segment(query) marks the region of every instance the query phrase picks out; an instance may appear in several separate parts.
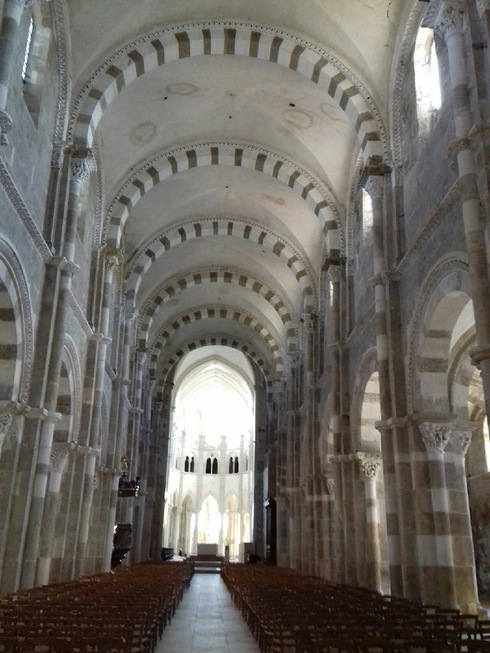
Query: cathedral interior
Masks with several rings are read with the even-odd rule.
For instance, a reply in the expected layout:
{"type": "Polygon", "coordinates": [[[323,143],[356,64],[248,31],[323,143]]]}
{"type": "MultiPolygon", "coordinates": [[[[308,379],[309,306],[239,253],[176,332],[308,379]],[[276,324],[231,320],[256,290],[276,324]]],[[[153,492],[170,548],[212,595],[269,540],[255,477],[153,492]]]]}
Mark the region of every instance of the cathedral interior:
{"type": "Polygon", "coordinates": [[[128,536],[123,566],[160,558],[162,547],[195,554],[199,543],[213,543],[237,560],[248,550],[268,564],[401,597],[475,613],[490,594],[490,446],[487,417],[490,407],[490,124],[490,0],[180,0],[0,0],[0,594],[111,571],[118,533],[128,536]]]}

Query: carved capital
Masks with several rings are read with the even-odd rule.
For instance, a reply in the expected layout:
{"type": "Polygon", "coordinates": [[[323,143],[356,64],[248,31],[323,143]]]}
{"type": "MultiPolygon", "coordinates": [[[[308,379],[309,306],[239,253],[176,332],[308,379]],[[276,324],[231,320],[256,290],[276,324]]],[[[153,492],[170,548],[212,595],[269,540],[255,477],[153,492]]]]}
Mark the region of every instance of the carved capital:
{"type": "Polygon", "coordinates": [[[468,428],[453,426],[452,429],[451,441],[452,449],[458,454],[465,456],[471,444],[473,428],[468,428]]]}
{"type": "Polygon", "coordinates": [[[366,182],[365,187],[366,192],[369,194],[372,200],[379,199],[383,197],[384,189],[384,176],[369,176],[366,182]]]}
{"type": "Polygon", "coordinates": [[[51,471],[63,473],[69,456],[69,451],[65,448],[61,449],[57,448],[53,448],[50,455],[50,467],[51,471]]]}
{"type": "Polygon", "coordinates": [[[2,447],[11,425],[13,421],[14,415],[14,411],[8,407],[4,407],[0,409],[0,448],[2,447]]]}
{"type": "Polygon", "coordinates": [[[90,173],[94,171],[95,167],[95,163],[91,149],[76,149],[69,147],[65,150],[71,155],[70,167],[72,180],[82,183],[88,180],[90,173]]]}
{"type": "Polygon", "coordinates": [[[8,140],[6,134],[11,130],[12,126],[12,120],[10,116],[4,111],[0,111],[0,145],[8,145],[8,140]]]}
{"type": "Polygon", "coordinates": [[[357,452],[357,456],[359,461],[362,474],[368,479],[372,479],[376,477],[381,468],[381,455],[377,453],[365,452],[357,452]]]}
{"type": "Polygon", "coordinates": [[[490,358],[490,345],[486,344],[482,345],[478,345],[470,349],[470,352],[469,352],[472,364],[479,369],[481,369],[481,362],[490,358]]]}
{"type": "Polygon", "coordinates": [[[450,36],[463,30],[463,10],[461,2],[454,1],[448,2],[444,2],[434,22],[434,29],[440,33],[445,40],[450,36]]]}
{"type": "Polygon", "coordinates": [[[328,278],[331,283],[339,283],[341,280],[341,272],[340,265],[338,264],[333,264],[328,267],[328,278]]]}
{"type": "Polygon", "coordinates": [[[116,269],[123,259],[122,254],[120,251],[121,250],[109,249],[104,250],[104,254],[106,269],[108,272],[112,272],[116,269]]]}
{"type": "Polygon", "coordinates": [[[476,3],[478,11],[480,15],[480,17],[484,17],[483,16],[486,11],[490,11],[490,0],[476,0],[476,3]]]}
{"type": "Polygon", "coordinates": [[[451,433],[451,427],[446,424],[434,422],[423,422],[419,424],[419,429],[421,433],[423,442],[428,452],[432,452],[443,453],[450,439],[451,433]]]}

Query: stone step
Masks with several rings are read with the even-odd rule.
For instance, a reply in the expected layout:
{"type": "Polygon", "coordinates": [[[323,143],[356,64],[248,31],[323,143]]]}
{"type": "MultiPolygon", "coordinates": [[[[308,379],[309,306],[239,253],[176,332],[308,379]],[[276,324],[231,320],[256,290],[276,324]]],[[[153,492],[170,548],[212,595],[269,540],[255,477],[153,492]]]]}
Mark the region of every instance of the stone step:
{"type": "Polygon", "coordinates": [[[194,559],[194,569],[195,573],[212,573],[217,574],[221,573],[221,560],[215,558],[211,560],[194,559]]]}

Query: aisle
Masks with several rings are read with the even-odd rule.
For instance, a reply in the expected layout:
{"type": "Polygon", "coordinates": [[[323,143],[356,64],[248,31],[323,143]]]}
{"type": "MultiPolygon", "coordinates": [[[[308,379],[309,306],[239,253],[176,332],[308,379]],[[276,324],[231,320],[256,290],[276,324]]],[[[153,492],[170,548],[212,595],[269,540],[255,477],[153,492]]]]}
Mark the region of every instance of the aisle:
{"type": "Polygon", "coordinates": [[[164,631],[163,636],[156,648],[155,653],[197,653],[203,652],[224,653],[259,653],[259,648],[242,617],[241,613],[231,600],[230,595],[219,574],[195,574],[192,579],[190,589],[186,590],[184,597],[171,623],[164,631]]]}

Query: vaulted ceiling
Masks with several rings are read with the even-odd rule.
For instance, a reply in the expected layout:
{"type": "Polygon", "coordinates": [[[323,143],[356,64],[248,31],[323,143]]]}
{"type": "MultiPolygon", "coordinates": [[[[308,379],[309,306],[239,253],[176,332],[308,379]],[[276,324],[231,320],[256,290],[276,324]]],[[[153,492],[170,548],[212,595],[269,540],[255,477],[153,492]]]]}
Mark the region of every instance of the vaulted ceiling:
{"type": "Polygon", "coordinates": [[[71,75],[74,97],[71,130],[76,143],[94,148],[97,159],[106,245],[123,250],[128,302],[138,310],[138,344],[152,352],[152,365],[165,373],[184,351],[199,345],[224,342],[246,352],[271,379],[283,376],[288,353],[297,351],[300,325],[304,314],[318,310],[321,272],[325,258],[345,252],[346,223],[354,175],[365,162],[385,155],[392,69],[401,27],[415,1],[369,0],[183,0],[172,2],[166,0],[70,0],[71,75]]]}

